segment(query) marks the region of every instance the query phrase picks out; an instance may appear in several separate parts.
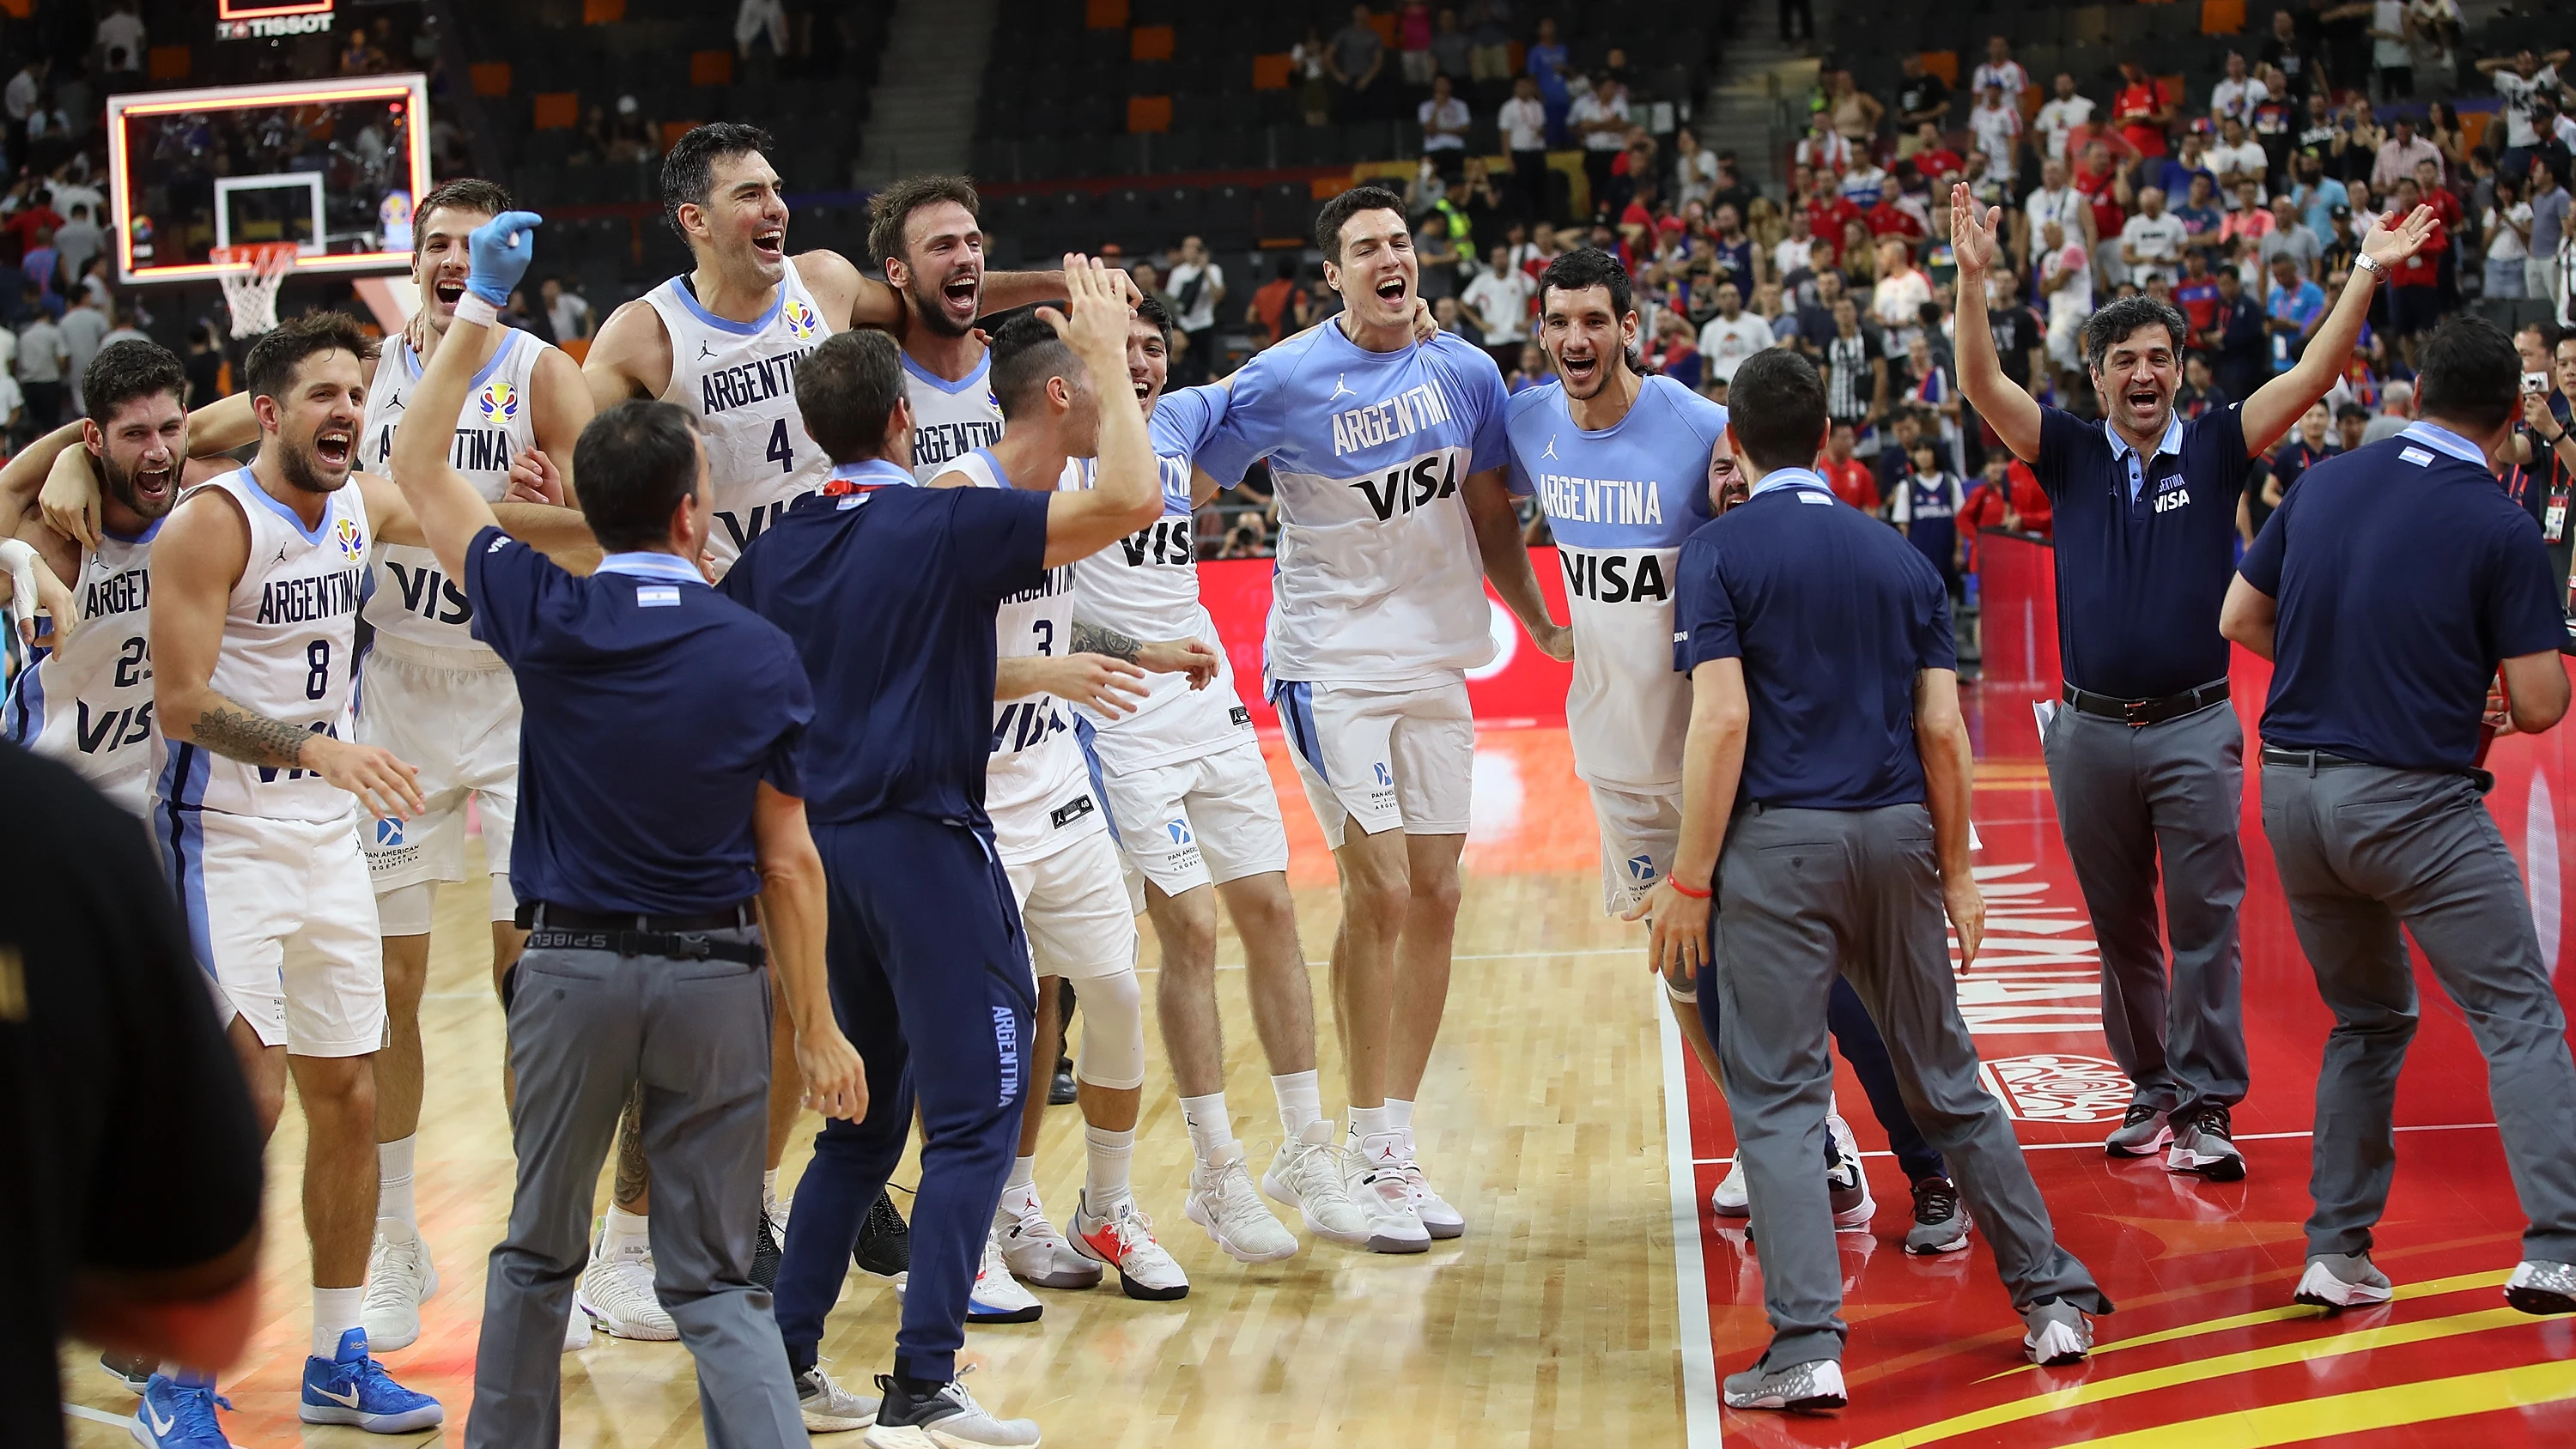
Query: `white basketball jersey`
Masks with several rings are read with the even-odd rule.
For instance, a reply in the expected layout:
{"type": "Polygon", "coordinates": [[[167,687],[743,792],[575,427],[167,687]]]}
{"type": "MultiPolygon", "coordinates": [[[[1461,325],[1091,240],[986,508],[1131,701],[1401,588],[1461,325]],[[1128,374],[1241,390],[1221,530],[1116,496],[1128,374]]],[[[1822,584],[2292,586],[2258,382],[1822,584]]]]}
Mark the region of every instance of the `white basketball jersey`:
{"type": "Polygon", "coordinates": [[[830,470],[829,459],[806,432],[794,392],[795,368],[828,335],[821,313],[791,264],[769,309],[757,320],[741,324],[713,315],[701,305],[683,274],[656,287],[644,298],[662,318],[673,351],[670,382],[662,398],[690,410],[703,424],[715,514],[706,548],[720,572],[796,499],[820,490],[830,470]]]}
{"type": "Polygon", "coordinates": [[[921,368],[907,353],[903,359],[908,397],[914,414],[914,472],[917,481],[925,484],[978,448],[990,448],[1003,434],[1002,414],[988,381],[990,357],[988,349],[967,378],[953,384],[921,368]]]}
{"type": "Polygon", "coordinates": [[[0,736],[66,764],[118,804],[141,816],[145,809],[154,734],[152,672],[149,650],[149,547],[160,523],[157,519],[144,533],[130,540],[108,534],[99,550],[83,550],[71,592],[80,609],[73,630],[58,643],[54,631],[38,635],[33,663],[19,676],[0,713],[0,736]]]}
{"type": "MultiPolygon", "coordinates": [[[[244,468],[186,490],[179,503],[212,489],[231,494],[249,524],[250,548],[244,572],[231,594],[210,687],[256,714],[342,739],[353,737],[351,707],[356,626],[365,585],[371,536],[362,496],[353,484],[331,493],[318,527],[309,531],[244,468]]],[[[357,807],[354,797],[309,771],[246,764],[155,733],[155,797],[183,808],[204,808],[237,815],[322,823],[347,818],[357,807]]]]}
{"type": "MultiPolygon", "coordinates": [[[[1157,459],[1165,512],[1148,527],[1072,564],[1080,613],[1087,620],[1147,642],[1197,638],[1218,653],[1219,673],[1207,688],[1193,691],[1182,673],[1148,673],[1145,698],[1132,713],[1114,719],[1080,708],[1094,729],[1093,748],[1107,771],[1118,774],[1199,758],[1250,736],[1250,716],[1241,703],[1222,641],[1201,599],[1196,568],[1190,457],[1162,452],[1157,432],[1157,459]]],[[[1096,476],[1086,467],[1079,486],[1092,486],[1096,476]]]]}
{"type": "MultiPolygon", "coordinates": [[[[515,328],[501,330],[501,341],[490,361],[474,377],[458,421],[449,463],[491,503],[507,494],[511,459],[535,445],[532,400],[532,372],[549,345],[515,328]]],[[[371,566],[373,592],[363,608],[364,621],[381,634],[424,645],[477,651],[497,668],[499,658],[471,634],[472,609],[461,580],[447,578],[430,549],[386,543],[377,547],[371,566]]],[[[408,398],[420,380],[423,363],[402,339],[390,341],[376,369],[362,432],[361,467],[390,478],[390,450],[408,398]]]]}
{"type": "MultiPolygon", "coordinates": [[[[1073,732],[1075,712],[1064,700],[1043,693],[996,701],[985,800],[999,856],[1011,865],[1043,858],[1105,827],[1105,815],[1091,788],[1088,766],[1073,732]]],[[[1051,567],[1039,588],[1003,597],[997,613],[997,659],[1061,655],[1071,651],[1074,581],[1071,566],[1051,567]]],[[[942,471],[964,472],[979,487],[1012,487],[992,454],[980,448],[950,462],[942,471]]],[[[1058,488],[1088,486],[1088,460],[1069,460],[1058,488]]]]}

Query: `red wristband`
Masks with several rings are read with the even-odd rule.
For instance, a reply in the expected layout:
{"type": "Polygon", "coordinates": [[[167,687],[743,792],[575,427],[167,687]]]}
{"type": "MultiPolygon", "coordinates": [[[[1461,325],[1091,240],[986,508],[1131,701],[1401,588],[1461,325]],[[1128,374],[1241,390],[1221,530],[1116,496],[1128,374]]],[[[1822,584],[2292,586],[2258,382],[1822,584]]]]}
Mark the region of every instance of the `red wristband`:
{"type": "Polygon", "coordinates": [[[1667,884],[1677,893],[1693,899],[1706,900],[1712,897],[1713,889],[1695,889],[1685,884],[1679,878],[1667,877],[1667,884]]]}

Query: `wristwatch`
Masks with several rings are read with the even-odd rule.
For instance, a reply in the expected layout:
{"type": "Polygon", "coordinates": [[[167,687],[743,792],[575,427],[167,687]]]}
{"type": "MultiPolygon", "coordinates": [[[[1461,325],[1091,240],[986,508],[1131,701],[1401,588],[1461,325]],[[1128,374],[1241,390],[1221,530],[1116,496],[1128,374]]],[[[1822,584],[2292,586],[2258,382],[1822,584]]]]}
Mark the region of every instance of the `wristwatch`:
{"type": "Polygon", "coordinates": [[[2365,253],[2356,251],[2354,259],[2354,263],[2357,268],[2384,277],[2386,268],[2365,253]]]}

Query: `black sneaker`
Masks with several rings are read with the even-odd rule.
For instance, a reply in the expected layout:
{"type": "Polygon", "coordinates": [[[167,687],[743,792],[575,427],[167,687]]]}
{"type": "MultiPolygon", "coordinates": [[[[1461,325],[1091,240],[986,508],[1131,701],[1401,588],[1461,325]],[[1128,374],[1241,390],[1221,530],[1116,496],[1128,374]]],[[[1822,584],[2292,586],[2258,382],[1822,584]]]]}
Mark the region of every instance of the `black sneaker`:
{"type": "Polygon", "coordinates": [[[853,1252],[854,1261],[859,1268],[875,1276],[891,1279],[908,1273],[910,1257],[908,1224],[893,1204],[888,1191],[881,1190],[864,1221],[853,1252]]]}
{"type": "MultiPolygon", "coordinates": [[[[925,1431],[920,1440],[944,1446],[990,1446],[994,1449],[1013,1449],[1040,1444],[1039,1425],[1029,1420],[999,1420],[978,1404],[961,1383],[953,1380],[916,1396],[894,1375],[879,1375],[875,1380],[883,1395],[876,1417],[876,1430],[911,1428],[925,1431]]],[[[894,1443],[912,1443],[916,1440],[889,1436],[894,1443]]]]}
{"type": "Polygon", "coordinates": [[[100,1369],[127,1391],[139,1395],[143,1393],[158,1366],[157,1361],[147,1355],[125,1355],[112,1351],[102,1353],[99,1359],[100,1369]]]}
{"type": "Polygon", "coordinates": [[[1074,1103],[1077,1099],[1077,1091],[1071,1060],[1059,1057],[1048,1091],[1048,1105],[1065,1105],[1074,1103]]]}
{"type": "Polygon", "coordinates": [[[784,1254],[774,1225],[765,1207],[759,1219],[758,1234],[750,1271],[751,1281],[763,1290],[774,1290],[784,1254]]]}

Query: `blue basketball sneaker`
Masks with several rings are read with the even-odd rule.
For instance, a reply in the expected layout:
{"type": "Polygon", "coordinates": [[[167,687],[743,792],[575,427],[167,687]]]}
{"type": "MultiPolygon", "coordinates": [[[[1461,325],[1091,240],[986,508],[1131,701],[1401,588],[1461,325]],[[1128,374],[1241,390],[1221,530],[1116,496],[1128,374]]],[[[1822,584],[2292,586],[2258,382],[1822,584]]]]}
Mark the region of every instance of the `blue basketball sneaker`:
{"type": "Polygon", "coordinates": [[[212,1384],[184,1385],[158,1372],[149,1375],[130,1429],[133,1439],[151,1449],[230,1449],[230,1443],[220,1427],[215,1412],[218,1405],[228,1410],[233,1406],[215,1393],[212,1384]]]}
{"type": "Polygon", "coordinates": [[[352,1328],[343,1333],[334,1359],[307,1357],[298,1416],[305,1423],[352,1425],[373,1433],[401,1433],[434,1426],[443,1422],[443,1407],[433,1398],[410,1390],[393,1381],[380,1364],[370,1356],[364,1328],[352,1328]]]}

